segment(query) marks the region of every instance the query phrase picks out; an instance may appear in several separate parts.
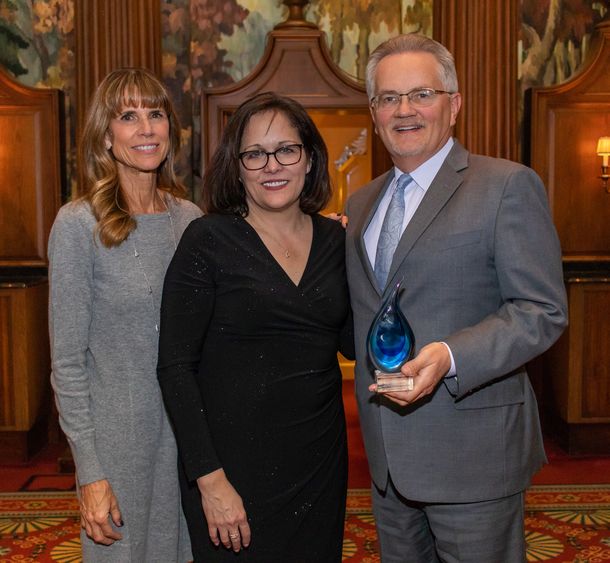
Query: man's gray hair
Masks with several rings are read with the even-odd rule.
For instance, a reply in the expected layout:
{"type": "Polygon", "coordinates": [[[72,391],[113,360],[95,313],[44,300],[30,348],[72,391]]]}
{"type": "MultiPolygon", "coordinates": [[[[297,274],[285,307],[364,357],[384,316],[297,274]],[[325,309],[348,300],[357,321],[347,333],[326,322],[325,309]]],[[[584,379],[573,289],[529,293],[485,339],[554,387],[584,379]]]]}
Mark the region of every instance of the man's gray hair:
{"type": "Polygon", "coordinates": [[[378,46],[370,56],[366,69],[366,88],[369,101],[375,94],[375,76],[379,62],[384,58],[391,55],[412,52],[424,52],[431,53],[437,60],[441,68],[440,77],[443,89],[453,93],[458,91],[458,82],[454,59],[451,53],[440,43],[424,35],[412,33],[397,36],[389,39],[378,46]]]}

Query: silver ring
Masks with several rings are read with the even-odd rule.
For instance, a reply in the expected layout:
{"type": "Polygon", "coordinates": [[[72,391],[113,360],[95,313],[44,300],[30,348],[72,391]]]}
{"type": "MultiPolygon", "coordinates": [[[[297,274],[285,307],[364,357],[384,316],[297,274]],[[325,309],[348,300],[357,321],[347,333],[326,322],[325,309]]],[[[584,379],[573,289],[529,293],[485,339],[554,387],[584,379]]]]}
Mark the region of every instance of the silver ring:
{"type": "Polygon", "coordinates": [[[230,532],[229,536],[231,539],[235,539],[239,538],[240,533],[235,533],[231,534],[230,532]]]}

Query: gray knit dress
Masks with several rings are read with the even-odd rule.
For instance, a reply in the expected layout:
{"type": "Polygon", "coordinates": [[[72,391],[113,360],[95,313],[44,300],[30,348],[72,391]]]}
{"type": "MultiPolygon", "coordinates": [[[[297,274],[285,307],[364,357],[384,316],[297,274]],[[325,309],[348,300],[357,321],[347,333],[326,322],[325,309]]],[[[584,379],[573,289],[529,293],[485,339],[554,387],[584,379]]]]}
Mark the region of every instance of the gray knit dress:
{"type": "Polygon", "coordinates": [[[52,382],[62,428],[68,438],[74,458],[78,484],[84,484],[107,478],[117,498],[124,524],[119,530],[124,538],[110,546],[98,545],[81,533],[84,562],[181,563],[191,560],[190,544],[181,508],[175,440],[164,408],[156,374],[160,301],[165,272],[182,233],[191,220],[201,215],[200,209],[190,202],[169,198],[169,213],[136,216],[137,228],[119,247],[106,248],[94,234],[96,222],[87,203],[81,201],[62,206],[52,229],[49,245],[50,298],[49,311],[52,360],[52,382]]]}

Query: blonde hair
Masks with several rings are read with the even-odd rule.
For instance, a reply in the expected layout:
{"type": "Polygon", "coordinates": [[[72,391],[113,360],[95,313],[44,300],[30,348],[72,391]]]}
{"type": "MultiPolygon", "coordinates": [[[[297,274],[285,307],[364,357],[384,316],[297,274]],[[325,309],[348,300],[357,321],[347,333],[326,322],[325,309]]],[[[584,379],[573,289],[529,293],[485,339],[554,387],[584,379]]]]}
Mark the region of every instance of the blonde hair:
{"type": "Polygon", "coordinates": [[[82,199],[87,200],[97,221],[97,233],[103,245],[107,247],[119,246],[136,227],[136,222],[128,210],[128,204],[120,185],[117,164],[112,154],[106,147],[106,137],[111,119],[119,115],[124,107],[161,108],[167,114],[169,121],[169,153],[157,170],[157,188],[177,197],[185,197],[186,191],[175,174],[174,166],[180,146],[180,126],[167,91],[158,79],[149,70],[138,68],[123,68],[111,72],[104,78],[95,91],[86,115],[79,150],[79,158],[84,182],[82,199]]]}

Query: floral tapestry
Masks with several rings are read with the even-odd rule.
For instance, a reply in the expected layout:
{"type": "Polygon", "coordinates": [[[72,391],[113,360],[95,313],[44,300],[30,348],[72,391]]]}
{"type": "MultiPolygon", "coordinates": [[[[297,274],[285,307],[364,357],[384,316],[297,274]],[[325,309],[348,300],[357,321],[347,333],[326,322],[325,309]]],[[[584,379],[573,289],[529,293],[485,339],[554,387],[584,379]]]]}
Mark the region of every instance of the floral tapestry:
{"type": "MultiPolygon", "coordinates": [[[[182,122],[182,135],[185,145],[179,164],[180,173],[197,194],[201,164],[199,160],[199,97],[202,89],[228,85],[244,79],[258,64],[264,51],[267,33],[287,17],[287,9],[280,0],[161,0],[163,78],[171,92],[182,122]]],[[[24,84],[35,87],[56,87],[64,92],[66,123],[66,160],[70,192],[74,192],[74,112],[73,104],[75,88],[74,37],[74,0],[0,0],[0,65],[24,84]]],[[[519,47],[519,79],[523,90],[532,86],[554,84],[565,81],[582,67],[594,27],[610,10],[610,0],[521,0],[522,23],[519,47]]],[[[400,33],[415,31],[432,36],[432,0],[326,0],[312,0],[306,10],[305,18],[315,23],[325,32],[331,57],[346,72],[361,81],[369,53],[386,38],[400,33]]]]}
{"type": "Polygon", "coordinates": [[[521,34],[519,45],[520,78],[522,92],[533,86],[546,86],[563,83],[576,73],[581,67],[587,53],[595,24],[602,20],[610,9],[610,0],[522,0],[521,34]]]}
{"type": "Polygon", "coordinates": [[[74,108],[75,76],[74,45],[74,0],[0,0],[0,64],[23,84],[38,88],[46,87],[60,89],[64,94],[65,136],[64,140],[67,177],[68,185],[66,191],[71,192],[71,185],[75,176],[74,108]]]}

